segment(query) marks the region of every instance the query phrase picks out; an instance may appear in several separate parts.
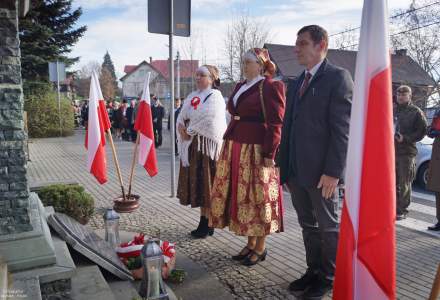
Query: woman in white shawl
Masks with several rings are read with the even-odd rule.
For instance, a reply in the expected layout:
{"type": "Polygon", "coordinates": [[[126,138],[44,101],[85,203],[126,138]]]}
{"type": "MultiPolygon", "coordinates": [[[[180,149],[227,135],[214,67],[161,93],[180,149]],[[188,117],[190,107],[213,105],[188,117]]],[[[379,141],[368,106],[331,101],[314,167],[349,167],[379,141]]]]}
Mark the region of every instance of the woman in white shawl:
{"type": "Polygon", "coordinates": [[[214,230],[208,227],[208,219],[210,207],[210,194],[216,168],[216,161],[218,160],[223,140],[223,135],[226,129],[226,109],[224,100],[220,91],[216,89],[220,83],[218,70],[215,66],[204,65],[197,69],[195,75],[197,90],[193,92],[186,98],[176,123],[178,131],[177,135],[179,152],[181,161],[177,195],[182,205],[190,205],[194,208],[199,206],[201,210],[200,222],[197,229],[192,231],[191,235],[196,238],[203,238],[213,234],[214,230]]]}

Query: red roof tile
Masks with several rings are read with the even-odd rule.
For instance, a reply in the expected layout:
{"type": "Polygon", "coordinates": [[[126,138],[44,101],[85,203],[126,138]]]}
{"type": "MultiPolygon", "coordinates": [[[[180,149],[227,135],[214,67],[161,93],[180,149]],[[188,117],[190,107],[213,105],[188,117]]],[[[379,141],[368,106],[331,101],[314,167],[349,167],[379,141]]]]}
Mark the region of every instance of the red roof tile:
{"type": "MultiPolygon", "coordinates": [[[[198,60],[181,60],[180,63],[180,77],[183,78],[188,78],[192,77],[197,68],[198,68],[199,64],[198,60]]],[[[169,65],[168,60],[154,60],[151,64],[154,68],[158,70],[167,80],[169,76],[169,65]]]]}
{"type": "Polygon", "coordinates": [[[137,65],[126,65],[124,68],[124,72],[127,74],[132,72],[133,70],[137,68],[137,65]]]}

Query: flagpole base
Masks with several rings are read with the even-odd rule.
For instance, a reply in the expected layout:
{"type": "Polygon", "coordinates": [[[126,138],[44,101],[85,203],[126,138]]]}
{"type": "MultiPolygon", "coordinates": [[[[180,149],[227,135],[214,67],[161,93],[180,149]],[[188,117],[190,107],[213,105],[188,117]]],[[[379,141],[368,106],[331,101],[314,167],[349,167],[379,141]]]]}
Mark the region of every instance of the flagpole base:
{"type": "Polygon", "coordinates": [[[124,200],[123,196],[120,196],[113,201],[114,203],[113,209],[117,212],[120,213],[129,213],[135,211],[140,205],[140,201],[139,203],[140,196],[138,195],[132,195],[134,194],[130,195],[130,199],[124,200]]]}

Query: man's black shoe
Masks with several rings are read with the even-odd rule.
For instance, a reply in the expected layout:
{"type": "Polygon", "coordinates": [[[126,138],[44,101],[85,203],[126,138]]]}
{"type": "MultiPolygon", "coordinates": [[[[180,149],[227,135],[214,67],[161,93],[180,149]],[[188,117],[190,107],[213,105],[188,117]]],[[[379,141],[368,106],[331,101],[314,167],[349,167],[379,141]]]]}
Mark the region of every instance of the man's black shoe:
{"type": "Polygon", "coordinates": [[[440,222],[437,222],[435,225],[431,226],[428,227],[428,230],[435,231],[440,231],[440,222]]]}
{"type": "Polygon", "coordinates": [[[310,287],[313,282],[319,280],[318,274],[316,272],[310,271],[308,270],[302,277],[290,283],[288,289],[292,294],[296,296],[300,296],[305,292],[308,287],[310,287]]]}
{"type": "Polygon", "coordinates": [[[318,280],[314,280],[310,286],[305,292],[302,297],[302,299],[307,300],[320,300],[327,294],[331,291],[333,286],[333,282],[329,280],[321,278],[316,279],[318,280]]]}
{"type": "Polygon", "coordinates": [[[407,215],[404,213],[402,214],[397,214],[396,216],[396,220],[398,221],[406,219],[407,215]]]}

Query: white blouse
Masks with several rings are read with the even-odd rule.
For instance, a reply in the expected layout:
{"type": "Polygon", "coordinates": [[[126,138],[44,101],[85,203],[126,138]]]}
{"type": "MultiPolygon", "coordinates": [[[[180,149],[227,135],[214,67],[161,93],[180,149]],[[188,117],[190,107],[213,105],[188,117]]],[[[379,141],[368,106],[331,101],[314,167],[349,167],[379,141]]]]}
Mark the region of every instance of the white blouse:
{"type": "Polygon", "coordinates": [[[235,95],[234,94],[233,101],[235,107],[238,100],[238,99],[241,95],[243,93],[253,86],[257,83],[264,79],[264,76],[260,75],[258,76],[249,82],[247,82],[241,86],[235,95]]]}

